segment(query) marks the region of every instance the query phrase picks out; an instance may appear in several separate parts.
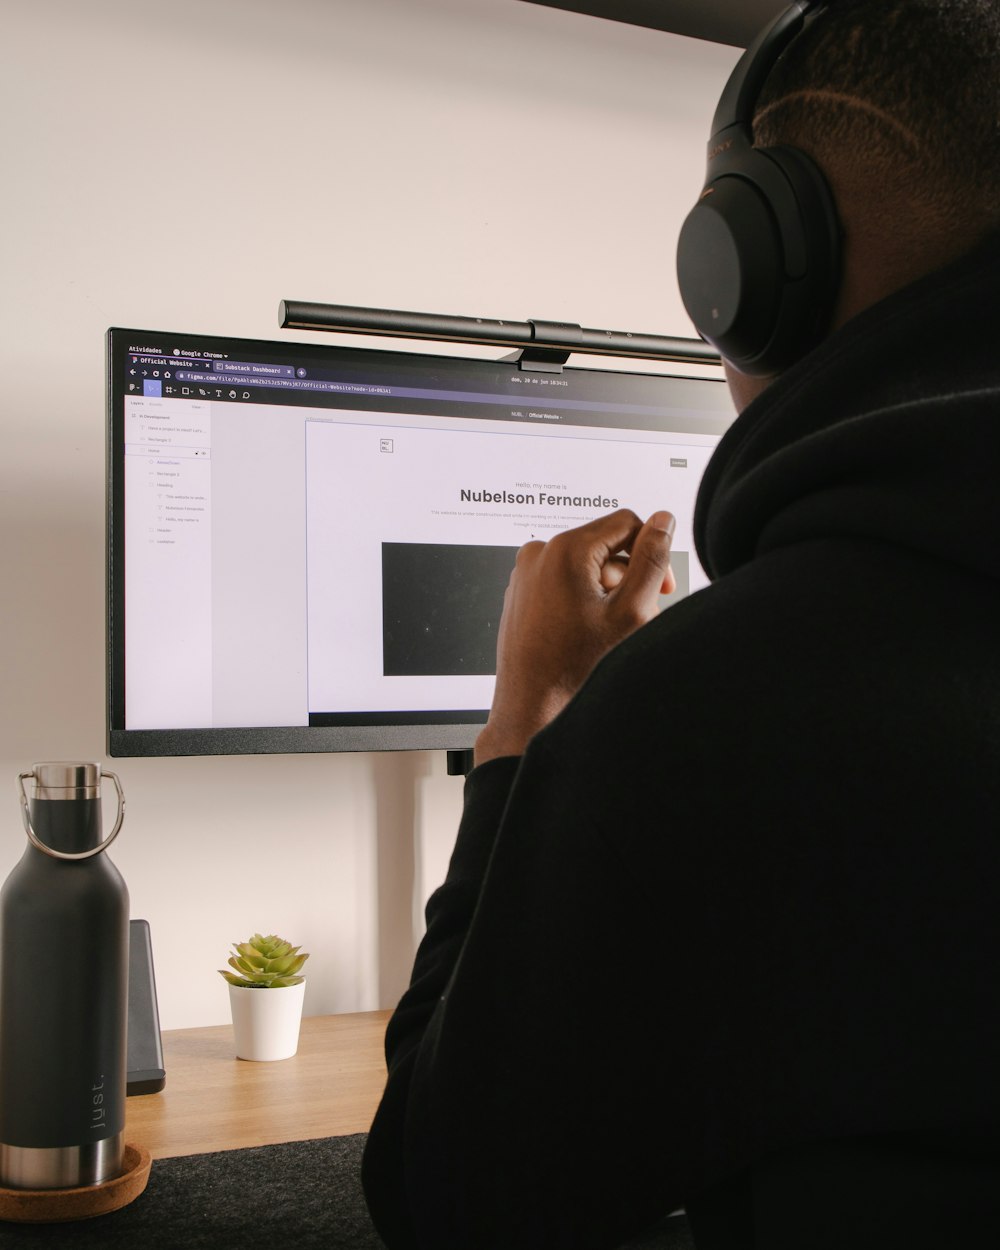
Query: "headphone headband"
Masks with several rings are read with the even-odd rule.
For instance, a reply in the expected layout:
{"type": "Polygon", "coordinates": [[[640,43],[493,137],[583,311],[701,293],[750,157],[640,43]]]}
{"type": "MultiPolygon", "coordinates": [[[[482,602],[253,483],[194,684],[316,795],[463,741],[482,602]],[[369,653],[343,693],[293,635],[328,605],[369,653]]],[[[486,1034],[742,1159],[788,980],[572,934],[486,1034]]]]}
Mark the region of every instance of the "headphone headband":
{"type": "Polygon", "coordinates": [[[724,131],[733,126],[743,126],[750,137],[755,106],[765,82],[779,56],[804,27],[807,15],[819,6],[818,0],[797,0],[773,20],[751,43],[735,66],[719,100],[713,120],[711,133],[713,141],[724,131]]]}

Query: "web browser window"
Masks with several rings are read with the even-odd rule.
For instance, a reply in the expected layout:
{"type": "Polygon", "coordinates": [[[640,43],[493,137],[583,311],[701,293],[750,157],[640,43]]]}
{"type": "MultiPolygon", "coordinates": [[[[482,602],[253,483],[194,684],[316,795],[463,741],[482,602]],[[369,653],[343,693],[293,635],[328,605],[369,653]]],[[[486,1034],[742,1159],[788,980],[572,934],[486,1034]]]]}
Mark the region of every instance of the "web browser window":
{"type": "Polygon", "coordinates": [[[449,727],[482,724],[492,698],[497,624],[517,548],[623,506],[643,516],[665,506],[677,515],[673,562],[680,598],[706,584],[693,551],[691,524],[700,475],[733,412],[723,383],[590,369],[533,375],[510,363],[115,329],[110,332],[110,728],[118,752],[361,749],[387,739],[397,745],[455,745],[449,727]]]}

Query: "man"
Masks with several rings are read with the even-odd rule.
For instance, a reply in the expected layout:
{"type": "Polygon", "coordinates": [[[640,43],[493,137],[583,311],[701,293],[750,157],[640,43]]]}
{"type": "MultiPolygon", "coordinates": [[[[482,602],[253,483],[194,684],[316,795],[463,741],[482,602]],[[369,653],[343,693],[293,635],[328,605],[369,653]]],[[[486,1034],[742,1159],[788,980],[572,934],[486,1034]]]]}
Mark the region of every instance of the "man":
{"type": "Polygon", "coordinates": [[[617,513],[520,553],[501,624],[495,704],[479,739],[449,877],[428,905],[428,931],[387,1036],[389,1081],[367,1145],[364,1180],[374,1219],[390,1249],[613,1247],[679,1205],[697,1206],[761,1159],[808,1143],[896,1134],[923,1140],[1000,1141],[1000,998],[993,985],[1000,944],[1000,14],[995,0],[844,0],[823,9],[777,64],[756,107],[755,144],[793,144],[812,158],[830,183],[843,231],[843,272],[824,339],[775,378],[727,372],[741,415],[711,461],[699,496],[695,537],[713,585],[656,617],[656,595],[669,579],[670,516],[617,513]]]}

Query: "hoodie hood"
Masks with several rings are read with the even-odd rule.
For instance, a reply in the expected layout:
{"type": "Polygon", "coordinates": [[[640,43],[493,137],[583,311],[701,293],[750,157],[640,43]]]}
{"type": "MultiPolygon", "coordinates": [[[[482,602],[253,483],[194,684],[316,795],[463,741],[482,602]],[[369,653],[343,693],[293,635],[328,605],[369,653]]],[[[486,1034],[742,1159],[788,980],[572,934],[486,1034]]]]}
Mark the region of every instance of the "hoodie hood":
{"type": "Polygon", "coordinates": [[[858,315],[782,376],[746,408],[722,440],[703,477],[695,513],[695,539],[700,561],[714,579],[774,548],[816,539],[854,537],[902,545],[990,578],[1000,578],[1000,237],[994,235],[972,252],[858,315]]]}

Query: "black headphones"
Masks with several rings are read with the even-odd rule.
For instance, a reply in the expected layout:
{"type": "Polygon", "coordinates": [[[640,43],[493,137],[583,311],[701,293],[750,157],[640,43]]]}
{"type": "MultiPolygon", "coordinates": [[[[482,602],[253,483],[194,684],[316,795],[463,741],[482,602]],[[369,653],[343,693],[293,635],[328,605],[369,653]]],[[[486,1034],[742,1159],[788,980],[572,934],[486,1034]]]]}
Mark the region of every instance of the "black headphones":
{"type": "Polygon", "coordinates": [[[757,98],[779,55],[805,26],[807,16],[822,7],[822,0],[799,0],[782,13],[758,37],[739,60],[721,96],[713,121],[705,185],[698,203],[685,219],[678,242],[677,269],[682,300],[699,334],[744,374],[767,375],[784,369],[817,344],[827,328],[840,284],[841,230],[830,188],[816,164],[802,152],[786,145],[756,150],[752,144],[752,122],[757,98]]]}

